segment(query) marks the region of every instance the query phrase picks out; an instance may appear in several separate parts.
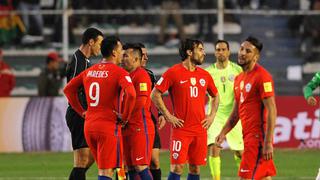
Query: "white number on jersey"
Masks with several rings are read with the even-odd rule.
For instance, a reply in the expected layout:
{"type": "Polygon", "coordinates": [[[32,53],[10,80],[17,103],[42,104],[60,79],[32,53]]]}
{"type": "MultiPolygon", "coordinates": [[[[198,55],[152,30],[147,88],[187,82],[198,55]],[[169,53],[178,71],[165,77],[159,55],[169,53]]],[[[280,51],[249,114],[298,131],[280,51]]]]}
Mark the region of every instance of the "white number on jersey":
{"type": "Polygon", "coordinates": [[[93,107],[97,106],[99,102],[100,91],[100,87],[98,83],[97,82],[93,82],[93,84],[92,82],[89,88],[89,95],[90,99],[94,101],[95,102],[90,102],[90,106],[93,107]],[[95,93],[92,92],[95,91],[95,93]],[[96,95],[93,95],[94,94],[96,95]]]}
{"type": "Polygon", "coordinates": [[[190,96],[193,97],[197,97],[198,95],[198,87],[194,86],[195,87],[191,86],[190,87],[190,96]]]}
{"type": "Polygon", "coordinates": [[[173,151],[179,152],[181,149],[181,141],[179,141],[173,140],[173,151]]]}

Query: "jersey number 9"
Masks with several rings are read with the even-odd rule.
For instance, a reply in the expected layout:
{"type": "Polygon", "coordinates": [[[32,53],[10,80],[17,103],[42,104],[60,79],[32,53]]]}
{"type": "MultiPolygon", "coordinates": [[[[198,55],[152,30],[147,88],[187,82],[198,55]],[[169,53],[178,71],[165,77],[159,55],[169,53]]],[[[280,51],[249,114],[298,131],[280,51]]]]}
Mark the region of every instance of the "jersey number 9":
{"type": "Polygon", "coordinates": [[[97,106],[99,102],[100,91],[100,87],[98,83],[97,82],[93,82],[93,84],[92,82],[89,88],[89,95],[90,99],[94,102],[90,102],[90,106],[93,107],[97,106]]]}

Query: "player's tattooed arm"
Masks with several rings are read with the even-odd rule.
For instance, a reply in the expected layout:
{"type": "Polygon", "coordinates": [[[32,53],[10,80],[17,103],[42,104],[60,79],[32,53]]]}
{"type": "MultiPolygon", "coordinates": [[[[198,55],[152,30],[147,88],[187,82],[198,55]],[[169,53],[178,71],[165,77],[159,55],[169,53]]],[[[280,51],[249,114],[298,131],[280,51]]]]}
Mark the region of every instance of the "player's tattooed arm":
{"type": "Polygon", "coordinates": [[[155,87],[151,93],[151,98],[154,104],[157,108],[163,115],[166,120],[171,123],[172,123],[173,127],[183,127],[184,120],[178,119],[178,118],[171,114],[165,105],[165,104],[162,98],[162,92],[161,92],[157,89],[155,87]]]}

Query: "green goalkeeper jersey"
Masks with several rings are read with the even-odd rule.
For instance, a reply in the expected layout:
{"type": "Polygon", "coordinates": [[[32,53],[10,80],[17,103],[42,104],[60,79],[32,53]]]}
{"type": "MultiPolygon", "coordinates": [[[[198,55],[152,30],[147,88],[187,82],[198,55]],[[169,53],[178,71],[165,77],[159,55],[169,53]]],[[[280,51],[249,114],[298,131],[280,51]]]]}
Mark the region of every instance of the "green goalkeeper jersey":
{"type": "MultiPolygon", "coordinates": [[[[234,95],[233,86],[234,88],[234,80],[237,75],[241,72],[242,72],[242,68],[238,65],[230,61],[225,69],[219,69],[216,67],[216,63],[215,63],[211,65],[207,68],[206,69],[211,75],[218,90],[219,96],[219,106],[216,114],[216,118],[222,119],[226,121],[229,116],[231,112],[233,107],[234,95]]],[[[208,105],[208,113],[212,112],[211,111],[211,97],[210,97],[208,105]]]]}
{"type": "Polygon", "coordinates": [[[305,99],[306,99],[311,96],[312,96],[313,92],[316,88],[320,86],[320,72],[316,73],[312,79],[306,86],[304,89],[304,95],[305,99]]]}

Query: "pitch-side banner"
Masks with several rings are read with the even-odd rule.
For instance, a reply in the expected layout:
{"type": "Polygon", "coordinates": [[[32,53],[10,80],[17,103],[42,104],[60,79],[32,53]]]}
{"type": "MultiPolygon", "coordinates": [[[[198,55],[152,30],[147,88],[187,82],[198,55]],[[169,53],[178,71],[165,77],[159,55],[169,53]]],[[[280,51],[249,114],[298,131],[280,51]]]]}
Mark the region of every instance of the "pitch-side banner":
{"type": "MultiPolygon", "coordinates": [[[[19,152],[42,151],[71,151],[71,143],[70,134],[65,121],[65,115],[67,104],[65,97],[45,98],[33,97],[35,98],[0,98],[0,152],[19,152]]],[[[275,131],[274,141],[276,147],[283,148],[320,148],[320,123],[319,119],[320,111],[320,107],[311,107],[307,105],[303,97],[297,96],[283,96],[276,99],[277,102],[278,114],[275,131]]],[[[170,136],[170,126],[168,123],[160,132],[163,149],[168,149],[170,136]]],[[[166,97],[165,101],[171,111],[172,107],[168,97],[166,97]]]]}

